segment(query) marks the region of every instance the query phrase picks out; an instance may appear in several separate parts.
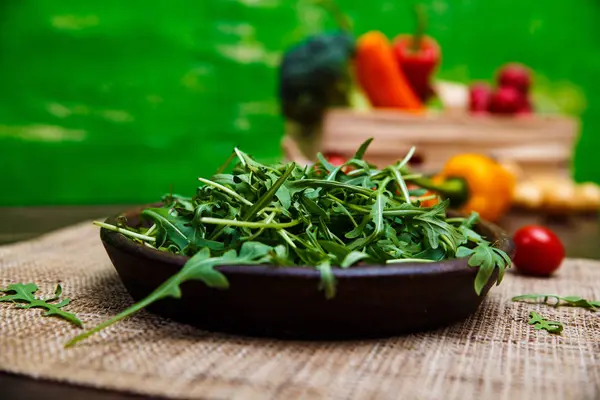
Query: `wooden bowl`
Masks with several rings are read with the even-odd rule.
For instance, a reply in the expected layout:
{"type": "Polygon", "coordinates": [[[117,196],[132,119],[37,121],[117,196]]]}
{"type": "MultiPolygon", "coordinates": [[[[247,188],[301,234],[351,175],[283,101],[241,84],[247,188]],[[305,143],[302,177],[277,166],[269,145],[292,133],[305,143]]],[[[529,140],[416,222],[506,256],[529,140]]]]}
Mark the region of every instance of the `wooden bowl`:
{"type": "MultiPolygon", "coordinates": [[[[306,339],[351,339],[389,336],[435,328],[466,318],[476,310],[492,285],[488,285],[479,297],[474,291],[474,281],[477,270],[468,266],[466,258],[430,263],[411,263],[385,266],[381,265],[360,266],[333,270],[338,283],[336,296],[328,301],[319,289],[319,274],[314,268],[233,265],[217,267],[230,281],[230,288],[226,290],[209,288],[199,281],[186,282],[182,286],[182,299],[162,299],[148,308],[151,312],[207,330],[257,336],[306,339]]],[[[133,242],[119,233],[101,229],[101,240],[125,287],[136,301],[141,300],[180,269],[189,258],[152,249],[133,242]]],[[[514,256],[514,245],[504,231],[489,222],[481,222],[477,230],[510,255],[514,256]]],[[[139,223],[140,208],[124,213],[132,227],[139,223]]],[[[105,221],[114,225],[116,216],[105,221]]]]}

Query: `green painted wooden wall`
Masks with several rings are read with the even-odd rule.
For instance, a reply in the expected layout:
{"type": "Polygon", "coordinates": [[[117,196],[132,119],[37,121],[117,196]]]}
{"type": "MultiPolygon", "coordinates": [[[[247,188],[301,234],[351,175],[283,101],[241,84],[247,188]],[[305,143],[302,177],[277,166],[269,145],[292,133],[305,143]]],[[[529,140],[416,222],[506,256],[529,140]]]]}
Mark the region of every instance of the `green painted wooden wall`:
{"type": "MultiPolygon", "coordinates": [[[[275,71],[282,49],[299,39],[334,25],[327,13],[307,0],[214,0],[130,1],[106,0],[102,2],[25,0],[0,2],[0,191],[0,205],[132,203],[154,201],[172,186],[176,192],[191,194],[196,186],[195,176],[211,174],[236,145],[264,161],[276,161],[280,155],[279,142],[283,129],[276,99],[275,71]]],[[[490,79],[498,66],[507,61],[522,61],[535,69],[539,99],[553,99],[544,108],[555,108],[583,118],[582,135],[575,152],[574,175],[579,180],[600,180],[596,152],[600,145],[600,5],[597,1],[447,0],[429,0],[430,33],[440,41],[444,55],[439,77],[466,82],[473,79],[490,79]]],[[[392,0],[338,0],[353,20],[358,33],[379,28],[389,35],[413,30],[412,2],[392,0]]]]}

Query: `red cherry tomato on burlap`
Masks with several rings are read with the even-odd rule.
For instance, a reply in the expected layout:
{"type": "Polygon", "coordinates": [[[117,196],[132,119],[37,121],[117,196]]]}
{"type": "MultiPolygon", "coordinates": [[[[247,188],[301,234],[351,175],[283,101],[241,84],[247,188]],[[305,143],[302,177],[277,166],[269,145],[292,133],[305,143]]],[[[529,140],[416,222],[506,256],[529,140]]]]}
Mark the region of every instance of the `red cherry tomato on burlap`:
{"type": "Polygon", "coordinates": [[[565,249],[560,239],[550,229],[540,226],[534,225],[530,225],[521,228],[516,232],[513,238],[516,248],[516,253],[514,259],[514,264],[517,270],[526,274],[540,276],[549,276],[559,268],[565,256],[565,249]]]}

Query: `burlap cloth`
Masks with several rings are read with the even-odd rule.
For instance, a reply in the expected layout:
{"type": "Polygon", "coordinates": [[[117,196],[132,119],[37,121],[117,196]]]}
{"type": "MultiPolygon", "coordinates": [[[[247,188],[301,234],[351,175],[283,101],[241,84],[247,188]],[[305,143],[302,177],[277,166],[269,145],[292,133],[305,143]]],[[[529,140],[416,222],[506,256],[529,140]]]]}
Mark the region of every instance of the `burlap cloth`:
{"type": "MultiPolygon", "coordinates": [[[[585,260],[568,260],[554,279],[535,279],[509,274],[501,286],[494,289],[479,311],[468,320],[436,331],[383,340],[343,342],[296,342],[247,338],[208,333],[143,312],[108,329],[73,348],[63,349],[63,343],[81,331],[63,320],[41,317],[42,310],[20,310],[9,304],[0,304],[0,369],[25,375],[103,388],[177,398],[241,399],[322,399],[600,399],[600,316],[586,310],[511,303],[510,296],[535,292],[544,292],[600,299],[600,262],[585,260]],[[529,310],[538,310],[543,316],[566,323],[562,337],[535,330],[527,323],[529,310]]],[[[56,232],[36,240],[0,248],[0,283],[3,287],[14,282],[36,282],[44,295],[50,295],[59,280],[73,303],[65,309],[77,313],[88,328],[125,308],[131,301],[100,244],[97,228],[85,223],[56,232]]]]}

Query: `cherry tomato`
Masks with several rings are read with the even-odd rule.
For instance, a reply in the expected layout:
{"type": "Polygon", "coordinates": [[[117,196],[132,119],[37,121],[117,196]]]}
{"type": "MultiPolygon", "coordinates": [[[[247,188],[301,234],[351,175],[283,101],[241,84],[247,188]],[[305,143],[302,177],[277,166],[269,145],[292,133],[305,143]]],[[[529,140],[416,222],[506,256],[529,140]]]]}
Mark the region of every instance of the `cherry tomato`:
{"type": "Polygon", "coordinates": [[[526,274],[540,276],[549,276],[559,268],[565,256],[564,246],[558,237],[550,230],[542,226],[532,225],[521,227],[516,233],[513,238],[516,248],[516,253],[514,259],[514,263],[517,270],[526,274]]]}

